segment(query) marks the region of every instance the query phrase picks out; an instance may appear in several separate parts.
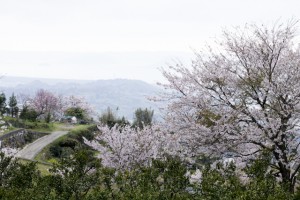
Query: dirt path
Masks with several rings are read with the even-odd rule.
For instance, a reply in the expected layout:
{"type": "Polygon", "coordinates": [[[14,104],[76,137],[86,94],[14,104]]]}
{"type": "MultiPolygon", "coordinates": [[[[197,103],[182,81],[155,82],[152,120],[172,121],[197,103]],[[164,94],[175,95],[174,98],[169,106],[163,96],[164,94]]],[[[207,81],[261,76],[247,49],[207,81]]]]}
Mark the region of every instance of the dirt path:
{"type": "Polygon", "coordinates": [[[20,151],[14,156],[16,157],[28,159],[34,159],[35,156],[46,146],[58,138],[68,133],[68,131],[55,131],[50,134],[40,138],[35,141],[34,142],[27,145],[20,151]]]}

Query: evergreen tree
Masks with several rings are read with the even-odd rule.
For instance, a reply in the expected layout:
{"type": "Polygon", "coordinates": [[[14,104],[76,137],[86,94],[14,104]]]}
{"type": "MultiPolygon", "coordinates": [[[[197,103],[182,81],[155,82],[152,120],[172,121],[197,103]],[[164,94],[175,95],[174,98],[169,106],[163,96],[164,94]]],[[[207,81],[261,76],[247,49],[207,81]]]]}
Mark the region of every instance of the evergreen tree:
{"type": "Polygon", "coordinates": [[[5,112],[6,108],[6,97],[4,93],[1,93],[0,96],[0,113],[2,116],[5,112]]]}
{"type": "Polygon", "coordinates": [[[17,100],[15,94],[14,96],[14,92],[11,97],[9,99],[9,105],[10,109],[9,111],[11,115],[11,117],[17,116],[18,110],[19,110],[17,106],[17,100]]]}

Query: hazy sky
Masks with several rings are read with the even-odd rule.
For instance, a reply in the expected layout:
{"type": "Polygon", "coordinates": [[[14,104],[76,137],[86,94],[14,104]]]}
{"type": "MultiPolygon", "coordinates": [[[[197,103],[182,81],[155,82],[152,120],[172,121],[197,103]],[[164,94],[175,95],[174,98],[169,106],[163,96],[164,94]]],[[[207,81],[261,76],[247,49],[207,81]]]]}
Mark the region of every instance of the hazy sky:
{"type": "Polygon", "coordinates": [[[162,77],[157,69],[173,63],[177,59],[188,63],[192,55],[192,49],[199,49],[220,35],[223,28],[241,25],[248,23],[272,23],[279,19],[284,22],[290,18],[300,19],[300,0],[294,0],[161,0],[44,0],[0,0],[0,74],[10,75],[53,78],[90,79],[102,79],[121,78],[140,79],[149,82],[160,81],[162,77]]]}

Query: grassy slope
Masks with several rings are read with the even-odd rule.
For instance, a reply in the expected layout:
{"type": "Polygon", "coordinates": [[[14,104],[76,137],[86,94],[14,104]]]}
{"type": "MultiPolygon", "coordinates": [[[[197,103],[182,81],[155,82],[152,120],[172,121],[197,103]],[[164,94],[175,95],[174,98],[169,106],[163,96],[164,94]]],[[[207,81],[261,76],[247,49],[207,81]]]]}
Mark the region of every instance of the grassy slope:
{"type": "MultiPolygon", "coordinates": [[[[51,174],[49,172],[49,170],[52,166],[52,164],[44,163],[45,162],[36,161],[37,163],[37,168],[41,173],[43,175],[47,175],[51,174]]],[[[18,158],[18,161],[24,164],[31,162],[34,162],[31,160],[24,159],[22,158],[18,158]]]]}

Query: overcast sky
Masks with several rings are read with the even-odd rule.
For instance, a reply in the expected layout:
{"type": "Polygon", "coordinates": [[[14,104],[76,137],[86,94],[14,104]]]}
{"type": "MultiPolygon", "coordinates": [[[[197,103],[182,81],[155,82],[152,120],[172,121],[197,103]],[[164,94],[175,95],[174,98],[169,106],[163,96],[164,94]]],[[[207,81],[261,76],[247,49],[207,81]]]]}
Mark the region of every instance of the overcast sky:
{"type": "Polygon", "coordinates": [[[139,79],[153,83],[162,79],[158,68],[166,66],[178,59],[188,64],[192,54],[192,49],[200,49],[205,45],[221,35],[221,30],[227,27],[242,25],[246,23],[272,23],[279,19],[283,22],[291,18],[300,19],[300,1],[293,0],[161,0],[44,0],[0,0],[0,74],[11,76],[41,77],[49,78],[88,79],[105,79],[120,78],[139,79]]]}

